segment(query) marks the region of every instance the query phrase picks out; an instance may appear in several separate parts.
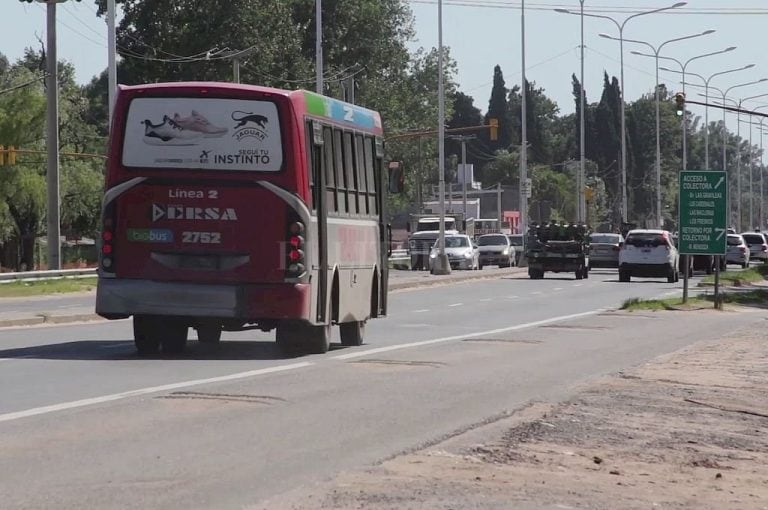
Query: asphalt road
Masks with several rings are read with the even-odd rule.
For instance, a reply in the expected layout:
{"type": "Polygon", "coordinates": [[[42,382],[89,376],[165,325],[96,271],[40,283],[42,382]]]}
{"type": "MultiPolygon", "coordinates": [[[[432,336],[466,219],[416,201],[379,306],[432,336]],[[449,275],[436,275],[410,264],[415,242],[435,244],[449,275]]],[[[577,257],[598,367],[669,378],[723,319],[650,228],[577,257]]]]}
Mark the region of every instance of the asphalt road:
{"type": "Polygon", "coordinates": [[[0,490],[5,508],[260,508],[264,501],[296,487],[318,482],[340,471],[357,468],[436,439],[534,399],[566,397],[573,384],[645,360],[731,328],[726,322],[672,321],[656,331],[649,317],[604,316],[602,310],[619,306],[626,298],[658,296],[680,291],[682,285],[650,280],[619,284],[615,272],[594,272],[588,280],[547,276],[546,280],[502,279],[392,293],[390,317],[369,323],[366,345],[356,348],[335,347],[329,354],[282,359],[271,334],[252,332],[226,334],[218,349],[191,342],[188,354],[176,358],[140,359],[134,355],[129,321],[0,330],[0,490]]]}

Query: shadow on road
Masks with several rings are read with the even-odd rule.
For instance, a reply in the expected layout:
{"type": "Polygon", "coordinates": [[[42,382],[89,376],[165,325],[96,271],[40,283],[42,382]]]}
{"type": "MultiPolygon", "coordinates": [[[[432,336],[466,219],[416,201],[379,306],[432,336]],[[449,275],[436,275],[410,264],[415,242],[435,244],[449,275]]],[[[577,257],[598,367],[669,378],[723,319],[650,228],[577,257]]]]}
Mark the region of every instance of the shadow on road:
{"type": "MultiPolygon", "coordinates": [[[[203,344],[193,340],[189,341],[186,350],[180,354],[160,354],[149,357],[139,357],[131,340],[115,341],[87,340],[89,341],[75,341],[3,350],[0,350],[0,359],[26,359],[104,361],[116,361],[191,360],[277,360],[297,357],[284,354],[273,341],[222,341],[218,344],[203,344]]],[[[340,344],[331,344],[331,351],[346,349],[340,344]]]]}

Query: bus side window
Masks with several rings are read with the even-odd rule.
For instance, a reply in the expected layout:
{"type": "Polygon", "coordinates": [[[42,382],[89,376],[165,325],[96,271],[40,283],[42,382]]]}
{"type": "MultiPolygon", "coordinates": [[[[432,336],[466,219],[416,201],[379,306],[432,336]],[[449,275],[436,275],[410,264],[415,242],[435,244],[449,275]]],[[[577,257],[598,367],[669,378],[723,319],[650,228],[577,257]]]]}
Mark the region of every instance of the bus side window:
{"type": "Polygon", "coordinates": [[[369,215],[370,213],[366,192],[365,165],[365,154],[363,144],[363,136],[360,134],[355,134],[355,146],[356,166],[355,170],[356,186],[360,211],[360,215],[369,215]]]}
{"type": "Polygon", "coordinates": [[[375,175],[374,168],[376,161],[374,157],[374,150],[373,146],[374,142],[373,138],[367,137],[365,140],[365,167],[367,186],[367,193],[369,208],[369,213],[374,216],[378,215],[377,203],[376,198],[379,186],[375,175]]]}
{"type": "Polygon", "coordinates": [[[336,183],[336,194],[338,198],[338,202],[339,206],[338,211],[342,213],[347,213],[349,210],[347,199],[347,186],[345,182],[343,162],[343,147],[341,133],[340,129],[334,128],[333,132],[334,138],[334,155],[336,183]]]}
{"type": "Polygon", "coordinates": [[[334,162],[333,153],[334,145],[332,142],[332,131],[330,127],[323,127],[323,142],[324,140],[323,150],[325,162],[326,196],[327,207],[328,213],[338,211],[338,204],[335,189],[336,187],[334,173],[334,162]]]}
{"type": "Polygon", "coordinates": [[[320,182],[319,175],[315,174],[321,170],[323,154],[321,145],[316,144],[314,138],[314,127],[312,121],[306,121],[306,128],[307,164],[308,172],[309,186],[310,192],[311,210],[316,211],[319,202],[318,195],[319,189],[315,184],[320,182]]]}
{"type": "MultiPolygon", "coordinates": [[[[344,155],[345,173],[347,177],[348,189],[352,189],[354,186],[354,158],[352,138],[352,134],[349,132],[344,132],[344,155]]],[[[349,210],[350,214],[359,214],[358,203],[356,193],[352,192],[351,191],[349,199],[349,210]]]]}

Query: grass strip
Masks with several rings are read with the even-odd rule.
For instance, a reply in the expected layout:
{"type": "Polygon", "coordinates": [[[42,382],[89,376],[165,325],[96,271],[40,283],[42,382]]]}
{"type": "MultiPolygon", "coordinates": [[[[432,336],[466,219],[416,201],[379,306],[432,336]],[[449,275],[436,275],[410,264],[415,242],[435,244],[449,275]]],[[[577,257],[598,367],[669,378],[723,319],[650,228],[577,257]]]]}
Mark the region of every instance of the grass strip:
{"type": "MultiPolygon", "coordinates": [[[[674,310],[678,311],[692,309],[709,308],[713,308],[714,298],[713,293],[689,298],[686,304],[682,304],[682,298],[652,299],[647,300],[638,298],[632,298],[625,301],[620,310],[633,311],[657,311],[674,310]]],[[[754,289],[756,290],[723,292],[720,297],[723,303],[730,304],[752,306],[768,306],[768,290],[764,289],[754,289]]]]}
{"type": "MultiPolygon", "coordinates": [[[[762,265],[743,270],[737,271],[727,271],[720,274],[720,281],[722,285],[735,286],[742,286],[746,284],[764,281],[768,275],[768,266],[762,265]]],[[[709,286],[714,285],[715,278],[714,275],[709,275],[702,280],[700,285],[705,286],[709,286]]]]}
{"type": "Polygon", "coordinates": [[[79,278],[70,278],[24,281],[16,281],[0,284],[0,297],[25,297],[89,291],[96,287],[97,277],[79,278]]]}

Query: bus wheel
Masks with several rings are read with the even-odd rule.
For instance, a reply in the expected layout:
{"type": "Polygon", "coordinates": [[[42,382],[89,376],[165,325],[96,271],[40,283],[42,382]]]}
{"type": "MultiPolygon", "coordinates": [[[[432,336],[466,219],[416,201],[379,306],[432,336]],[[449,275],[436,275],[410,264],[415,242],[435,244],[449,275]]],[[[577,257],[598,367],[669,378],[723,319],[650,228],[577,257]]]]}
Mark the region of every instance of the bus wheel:
{"type": "Polygon", "coordinates": [[[363,344],[365,327],[365,321],[354,321],[340,324],[340,332],[341,344],[345,346],[359,346],[363,344]]]}
{"type": "Polygon", "coordinates": [[[198,339],[201,343],[219,343],[221,338],[222,330],[221,325],[217,323],[202,323],[196,327],[198,339]]]}
{"type": "Polygon", "coordinates": [[[157,321],[152,320],[152,318],[144,316],[133,316],[133,328],[135,345],[139,356],[150,356],[158,353],[160,345],[160,339],[154,330],[157,321]]]}
{"type": "Polygon", "coordinates": [[[305,338],[306,351],[310,354],[324,354],[330,349],[331,329],[331,325],[329,324],[324,326],[308,326],[305,338]]]}
{"type": "Polygon", "coordinates": [[[158,330],[161,334],[161,344],[163,352],[167,354],[177,354],[184,351],[187,342],[188,328],[187,324],[178,320],[168,320],[163,322],[163,326],[158,330]]]}

